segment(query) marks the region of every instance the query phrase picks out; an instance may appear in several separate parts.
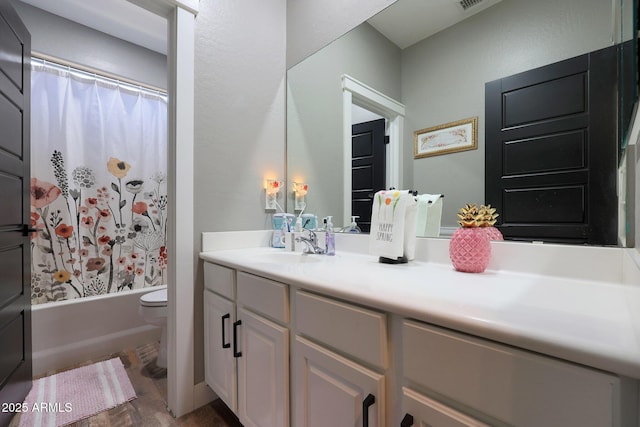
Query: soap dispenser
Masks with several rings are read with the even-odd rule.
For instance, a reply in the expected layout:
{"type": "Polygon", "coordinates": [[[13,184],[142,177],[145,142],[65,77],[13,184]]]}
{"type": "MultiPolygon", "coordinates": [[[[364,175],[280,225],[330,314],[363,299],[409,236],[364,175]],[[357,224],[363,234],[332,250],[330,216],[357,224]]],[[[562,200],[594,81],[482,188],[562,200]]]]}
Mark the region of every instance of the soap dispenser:
{"type": "Polygon", "coordinates": [[[332,221],[332,216],[327,216],[326,220],[326,224],[325,237],[326,246],[325,255],[335,255],[335,238],[332,221]]]}
{"type": "Polygon", "coordinates": [[[346,231],[350,233],[361,233],[361,229],[360,228],[357,224],[356,219],[360,217],[358,216],[351,216],[351,223],[349,227],[348,227],[346,231]]]}

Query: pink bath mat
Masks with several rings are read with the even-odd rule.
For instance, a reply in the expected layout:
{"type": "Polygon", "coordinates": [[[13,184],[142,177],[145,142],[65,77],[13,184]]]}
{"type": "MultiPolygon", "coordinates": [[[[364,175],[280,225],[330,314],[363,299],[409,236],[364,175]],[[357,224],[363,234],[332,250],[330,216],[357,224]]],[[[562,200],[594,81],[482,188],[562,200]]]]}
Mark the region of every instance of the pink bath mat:
{"type": "Polygon", "coordinates": [[[135,392],[122,363],[118,357],[113,359],[74,369],[39,379],[34,381],[31,391],[26,398],[21,411],[20,426],[29,427],[35,426],[50,427],[64,426],[112,408],[136,398],[135,392]]]}

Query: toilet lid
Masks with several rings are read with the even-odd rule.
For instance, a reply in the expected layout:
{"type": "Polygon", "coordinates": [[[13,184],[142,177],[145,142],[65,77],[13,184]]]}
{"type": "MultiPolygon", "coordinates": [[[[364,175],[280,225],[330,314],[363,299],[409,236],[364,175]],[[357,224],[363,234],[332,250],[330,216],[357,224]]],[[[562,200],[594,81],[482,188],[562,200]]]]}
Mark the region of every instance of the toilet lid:
{"type": "Polygon", "coordinates": [[[167,304],[167,288],[145,294],[140,297],[140,301],[141,305],[149,307],[166,306],[167,304]]]}

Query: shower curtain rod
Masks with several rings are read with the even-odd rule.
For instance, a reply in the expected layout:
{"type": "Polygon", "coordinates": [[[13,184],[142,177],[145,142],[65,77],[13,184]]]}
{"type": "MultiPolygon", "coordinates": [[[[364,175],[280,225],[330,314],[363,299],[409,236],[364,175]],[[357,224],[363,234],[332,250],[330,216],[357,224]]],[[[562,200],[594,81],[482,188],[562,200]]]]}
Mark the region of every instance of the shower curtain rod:
{"type": "Polygon", "coordinates": [[[97,69],[62,59],[38,52],[32,50],[32,58],[47,63],[66,68],[72,68],[76,71],[95,77],[99,77],[117,84],[124,84],[138,89],[142,89],[164,97],[167,97],[167,91],[161,88],[113,74],[97,69]]]}

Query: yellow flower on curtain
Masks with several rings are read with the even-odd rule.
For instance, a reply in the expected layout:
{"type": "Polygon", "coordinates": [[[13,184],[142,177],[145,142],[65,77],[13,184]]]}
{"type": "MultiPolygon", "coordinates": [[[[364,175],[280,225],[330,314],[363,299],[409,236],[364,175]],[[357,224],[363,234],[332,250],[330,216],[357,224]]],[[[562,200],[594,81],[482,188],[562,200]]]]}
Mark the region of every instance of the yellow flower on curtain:
{"type": "Polygon", "coordinates": [[[69,281],[71,277],[71,275],[68,271],[64,270],[59,270],[55,272],[53,277],[56,282],[60,283],[64,283],[69,281]]]}
{"type": "Polygon", "coordinates": [[[124,161],[113,157],[110,157],[107,165],[108,171],[116,177],[120,179],[125,177],[131,167],[131,165],[124,161]]]}

